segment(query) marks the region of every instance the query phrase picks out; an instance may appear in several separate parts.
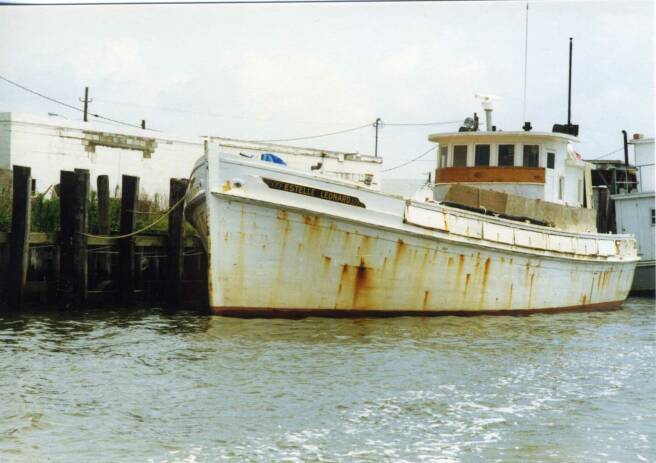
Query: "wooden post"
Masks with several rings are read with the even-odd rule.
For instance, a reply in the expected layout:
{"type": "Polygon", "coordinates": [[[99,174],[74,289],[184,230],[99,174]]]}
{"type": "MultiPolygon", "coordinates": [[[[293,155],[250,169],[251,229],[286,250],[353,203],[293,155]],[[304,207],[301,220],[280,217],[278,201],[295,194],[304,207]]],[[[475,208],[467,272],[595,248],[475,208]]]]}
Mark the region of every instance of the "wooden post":
{"type": "Polygon", "coordinates": [[[88,232],[88,211],[89,171],[81,169],[75,169],[74,176],[75,182],[74,186],[73,211],[73,235],[72,239],[73,263],[73,294],[76,307],[82,307],[86,305],[88,293],[88,278],[87,237],[83,234],[88,232]]]}
{"type": "MultiPolygon", "coordinates": [[[[130,237],[119,240],[119,271],[118,282],[120,303],[129,304],[133,302],[135,278],[135,246],[134,237],[130,237]]],[[[128,234],[135,231],[135,212],[137,205],[139,186],[139,178],[132,176],[122,175],[120,226],[120,235],[128,234]]]]}
{"type": "Polygon", "coordinates": [[[59,246],[53,246],[51,253],[51,259],[48,287],[48,305],[54,306],[58,299],[58,286],[61,276],[61,250],[59,246]]]}
{"type": "Polygon", "coordinates": [[[598,233],[607,233],[609,229],[608,224],[608,188],[599,188],[599,197],[597,215],[598,233]]]}
{"type": "Polygon", "coordinates": [[[179,307],[182,302],[182,282],[184,262],[184,199],[187,189],[188,180],[184,179],[170,179],[169,208],[182,201],[169,215],[168,220],[168,245],[167,298],[166,302],[169,307],[174,308],[179,307]]]}
{"type": "Polygon", "coordinates": [[[28,269],[31,195],[31,167],[13,166],[13,189],[12,212],[10,243],[10,265],[8,271],[8,300],[10,309],[18,310],[22,308],[24,300],[24,290],[26,282],[28,269]]]}
{"type": "MultiPolygon", "coordinates": [[[[110,234],[110,201],[109,180],[107,175],[99,175],[97,179],[98,213],[98,227],[97,234],[107,236],[110,234]]],[[[103,253],[97,254],[98,272],[99,281],[110,278],[111,272],[111,254],[103,253]]]]}
{"type": "Polygon", "coordinates": [[[69,304],[73,288],[73,237],[74,233],[73,218],[75,190],[75,174],[71,171],[60,171],[60,192],[59,190],[60,202],[60,278],[59,285],[65,306],[69,304]]]}

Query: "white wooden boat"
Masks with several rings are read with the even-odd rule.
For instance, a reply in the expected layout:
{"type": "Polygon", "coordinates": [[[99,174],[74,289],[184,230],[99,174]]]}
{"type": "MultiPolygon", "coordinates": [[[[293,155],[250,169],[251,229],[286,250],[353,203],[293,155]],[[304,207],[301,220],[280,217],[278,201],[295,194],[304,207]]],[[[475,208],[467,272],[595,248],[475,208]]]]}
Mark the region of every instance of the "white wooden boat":
{"type": "MultiPolygon", "coordinates": [[[[205,238],[209,257],[209,300],[212,313],[239,316],[346,316],[515,314],[618,308],[628,295],[637,260],[635,239],[627,235],[610,235],[542,226],[446,205],[432,198],[422,202],[376,191],[358,184],[294,170],[224,152],[214,143],[206,143],[206,154],[195,167],[186,215],[205,238]]],[[[525,187],[540,198],[533,172],[520,169],[550,169],[545,163],[554,161],[585,173],[585,167],[572,163],[566,152],[570,136],[534,133],[525,136],[539,143],[539,167],[512,166],[526,182],[495,182],[495,167],[489,158],[485,181],[501,191],[504,183],[516,193],[525,187]]],[[[439,166],[437,191],[460,174],[448,170],[465,139],[476,153],[481,134],[453,135],[442,140],[437,156],[446,163],[439,166]]],[[[566,195],[558,176],[547,186],[545,178],[554,173],[542,172],[542,195],[566,195]]],[[[499,143],[491,141],[494,160],[499,143]]],[[[467,167],[478,158],[468,154],[467,167]]],[[[501,138],[508,144],[507,134],[497,133],[501,138]]],[[[510,171],[500,173],[504,180],[510,171]]],[[[580,190],[572,194],[581,198],[580,190]]]]}

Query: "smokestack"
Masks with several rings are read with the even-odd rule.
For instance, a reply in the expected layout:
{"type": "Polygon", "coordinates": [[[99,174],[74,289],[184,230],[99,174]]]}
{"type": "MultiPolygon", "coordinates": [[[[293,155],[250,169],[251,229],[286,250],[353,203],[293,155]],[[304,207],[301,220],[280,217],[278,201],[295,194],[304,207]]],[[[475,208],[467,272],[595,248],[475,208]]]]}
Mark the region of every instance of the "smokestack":
{"type": "Polygon", "coordinates": [[[486,121],[486,130],[488,131],[492,131],[492,111],[491,107],[490,109],[485,108],[484,111],[485,111],[486,121]]]}
{"type": "Polygon", "coordinates": [[[625,167],[628,173],[629,164],[628,145],[627,134],[626,130],[622,130],[623,138],[623,143],[625,162],[625,167]]]}
{"type": "Polygon", "coordinates": [[[481,100],[481,105],[485,112],[486,124],[486,131],[493,131],[492,110],[493,112],[493,99],[498,98],[491,95],[484,95],[476,94],[474,97],[481,100]]]}

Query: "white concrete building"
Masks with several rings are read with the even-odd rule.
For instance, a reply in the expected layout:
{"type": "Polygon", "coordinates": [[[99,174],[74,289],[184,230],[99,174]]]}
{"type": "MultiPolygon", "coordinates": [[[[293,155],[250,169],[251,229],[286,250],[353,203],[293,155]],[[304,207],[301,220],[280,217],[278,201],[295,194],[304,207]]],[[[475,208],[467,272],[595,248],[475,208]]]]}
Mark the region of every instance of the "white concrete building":
{"type": "MultiPolygon", "coordinates": [[[[42,192],[59,183],[60,170],[86,169],[90,171],[93,190],[97,175],[109,175],[111,193],[119,195],[122,174],[139,176],[141,193],[153,198],[156,194],[163,200],[168,197],[170,177],[183,178],[189,175],[194,164],[204,153],[202,137],[185,137],[166,134],[156,131],[125,127],[117,127],[91,122],[75,121],[52,117],[40,117],[6,112],[0,114],[0,169],[11,169],[13,165],[31,166],[35,192],[42,192]]],[[[376,189],[380,184],[380,167],[383,159],[354,153],[343,153],[210,137],[212,141],[219,143],[227,151],[259,158],[266,153],[274,154],[283,160],[290,168],[316,171],[362,183],[376,189]]]]}
{"type": "Polygon", "coordinates": [[[636,135],[629,143],[634,146],[635,161],[638,172],[638,191],[611,196],[615,202],[617,232],[635,234],[638,244],[638,250],[641,260],[636,269],[632,290],[637,291],[654,291],[656,286],[655,262],[656,218],[654,163],[656,158],[654,138],[643,138],[636,135]]]}

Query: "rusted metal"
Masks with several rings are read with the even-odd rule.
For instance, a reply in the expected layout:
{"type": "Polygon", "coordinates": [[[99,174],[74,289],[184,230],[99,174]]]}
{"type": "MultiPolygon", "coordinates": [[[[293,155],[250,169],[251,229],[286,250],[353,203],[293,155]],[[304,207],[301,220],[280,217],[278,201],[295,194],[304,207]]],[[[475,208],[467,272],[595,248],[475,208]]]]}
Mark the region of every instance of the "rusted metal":
{"type": "Polygon", "coordinates": [[[205,202],[197,202],[191,216],[209,221],[199,228],[209,229],[210,276],[210,306],[216,313],[229,314],[287,315],[302,313],[336,316],[356,315],[421,314],[526,313],[615,308],[627,296],[637,259],[633,241],[627,237],[566,232],[452,209],[433,204],[421,204],[332,182],[328,185],[312,177],[247,161],[220,158],[217,153],[207,170],[216,176],[214,183],[205,185],[205,202]],[[368,206],[364,209],[291,192],[271,190],[259,179],[279,176],[281,181],[332,190],[355,197],[368,206]],[[240,186],[223,191],[220,185],[235,178],[241,179],[240,186]]]}

